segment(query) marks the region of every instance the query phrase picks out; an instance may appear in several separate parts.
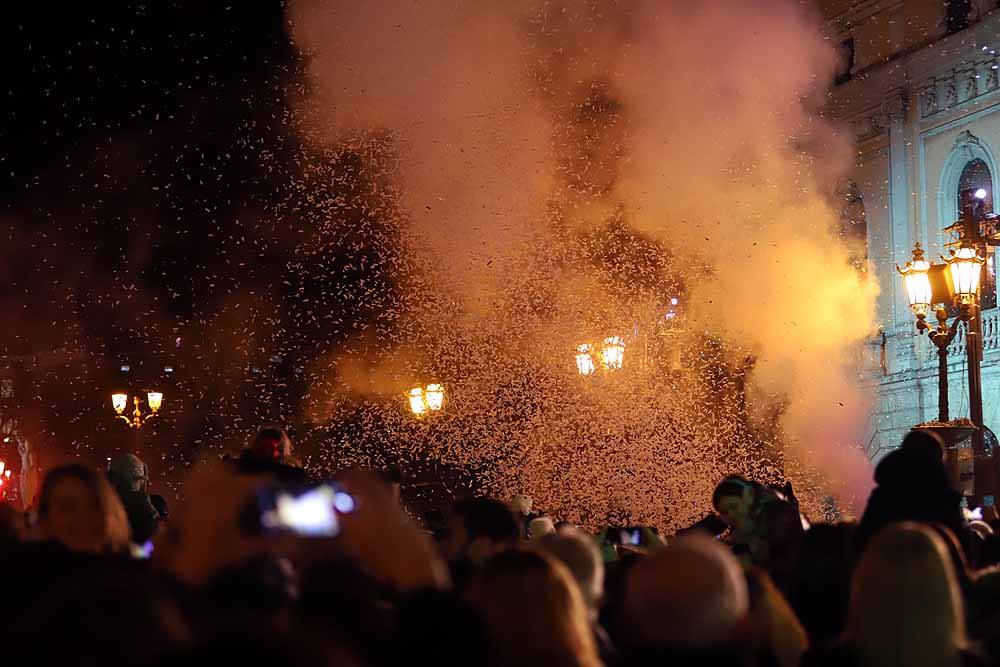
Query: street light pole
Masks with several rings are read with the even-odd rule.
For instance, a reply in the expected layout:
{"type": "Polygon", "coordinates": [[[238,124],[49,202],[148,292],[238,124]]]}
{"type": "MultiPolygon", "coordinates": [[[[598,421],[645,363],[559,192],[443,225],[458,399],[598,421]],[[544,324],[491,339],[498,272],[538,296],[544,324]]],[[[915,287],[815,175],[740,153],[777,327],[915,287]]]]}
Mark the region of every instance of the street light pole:
{"type": "Polygon", "coordinates": [[[980,303],[978,298],[967,306],[966,318],[967,334],[966,346],[968,366],[969,384],[970,418],[976,428],[972,434],[973,455],[977,460],[985,455],[984,438],[984,427],[981,366],[982,356],[982,324],[980,303]]]}
{"type": "Polygon", "coordinates": [[[981,365],[983,356],[981,305],[981,290],[990,246],[999,245],[1000,241],[996,217],[985,212],[987,190],[981,189],[960,192],[961,214],[959,220],[943,230],[958,236],[957,240],[947,245],[952,248],[944,266],[933,267],[924,258],[923,250],[916,244],[911,261],[898,271],[902,275],[911,307],[916,317],[918,332],[930,331],[929,336],[938,349],[939,422],[949,422],[947,363],[947,348],[956,335],[958,322],[965,322],[969,399],[969,420],[972,424],[971,442],[974,467],[982,469],[982,476],[975,472],[974,495],[980,498],[994,493],[995,482],[991,463],[985,450],[981,365]],[[940,304],[950,301],[960,307],[960,313],[954,322],[948,327],[946,310],[940,304]],[[932,304],[936,305],[937,329],[932,331],[924,319],[932,304]]]}
{"type": "MultiPolygon", "coordinates": [[[[912,260],[906,263],[904,268],[896,267],[903,278],[911,308],[916,316],[916,328],[919,333],[927,332],[929,338],[936,347],[938,354],[938,422],[949,422],[949,394],[947,365],[948,347],[956,336],[961,318],[956,318],[949,327],[947,310],[942,306],[934,308],[938,324],[936,330],[927,323],[926,318],[928,312],[936,300],[930,277],[932,268],[918,242],[914,247],[912,260]]],[[[939,292],[937,299],[943,298],[939,292]]]]}
{"type": "Polygon", "coordinates": [[[938,421],[947,423],[950,419],[949,410],[949,390],[947,365],[948,353],[948,347],[956,336],[961,318],[956,318],[949,327],[947,320],[948,316],[945,308],[936,308],[936,317],[938,325],[936,330],[932,330],[923,319],[918,320],[918,330],[922,327],[927,329],[929,338],[937,348],[938,360],[938,385],[939,389],[938,412],[938,421]]]}

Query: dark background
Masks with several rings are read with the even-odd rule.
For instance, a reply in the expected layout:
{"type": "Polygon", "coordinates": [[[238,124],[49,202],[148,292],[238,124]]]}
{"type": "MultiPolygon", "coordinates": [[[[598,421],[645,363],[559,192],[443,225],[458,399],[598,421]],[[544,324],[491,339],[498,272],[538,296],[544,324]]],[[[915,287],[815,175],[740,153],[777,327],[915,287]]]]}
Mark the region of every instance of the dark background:
{"type": "MultiPolygon", "coordinates": [[[[5,9],[0,48],[6,50],[0,97],[0,234],[5,250],[0,266],[0,374],[12,380],[13,394],[3,399],[5,414],[16,417],[44,462],[79,455],[97,462],[121,449],[136,449],[149,459],[154,475],[170,476],[202,454],[237,449],[261,422],[276,420],[288,425],[308,452],[331,434],[312,421],[301,406],[318,373],[313,364],[363,325],[377,337],[392,337],[391,311],[406,264],[394,229],[375,219],[364,203],[374,193],[356,155],[312,149],[299,138],[296,101],[305,97],[304,64],[287,38],[283,3],[275,0],[185,0],[134,2],[104,0],[92,3],[10,3],[5,9]],[[162,418],[136,433],[112,417],[110,392],[119,388],[165,391],[162,418]]],[[[0,456],[12,463],[17,455],[2,450],[0,456]]]]}

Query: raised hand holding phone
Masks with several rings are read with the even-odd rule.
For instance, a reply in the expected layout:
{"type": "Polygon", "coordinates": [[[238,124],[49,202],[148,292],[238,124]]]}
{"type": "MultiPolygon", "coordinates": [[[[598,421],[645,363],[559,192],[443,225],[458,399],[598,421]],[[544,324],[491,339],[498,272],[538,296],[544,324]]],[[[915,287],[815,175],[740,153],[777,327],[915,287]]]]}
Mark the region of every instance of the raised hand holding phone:
{"type": "Polygon", "coordinates": [[[342,491],[349,494],[356,502],[355,511],[340,516],[340,534],[336,539],[339,547],[355,560],[380,582],[399,590],[409,590],[426,587],[443,588],[449,585],[447,568],[430,539],[402,510],[387,484],[371,470],[353,469],[337,475],[335,480],[342,491]]]}
{"type": "Polygon", "coordinates": [[[244,529],[243,518],[248,505],[259,491],[276,480],[267,475],[253,476],[240,474],[234,466],[221,462],[207,462],[193,468],[184,485],[185,492],[164,531],[157,536],[153,558],[154,562],[172,572],[175,576],[189,585],[198,587],[205,584],[224,568],[237,565],[256,555],[274,553],[284,546],[284,539],[270,539],[244,529]]]}
{"type": "Polygon", "coordinates": [[[357,505],[355,498],[334,482],[322,482],[302,487],[267,487],[258,491],[256,512],[259,529],[264,534],[286,534],[309,538],[334,538],[340,534],[341,516],[355,512],[357,505]]]}

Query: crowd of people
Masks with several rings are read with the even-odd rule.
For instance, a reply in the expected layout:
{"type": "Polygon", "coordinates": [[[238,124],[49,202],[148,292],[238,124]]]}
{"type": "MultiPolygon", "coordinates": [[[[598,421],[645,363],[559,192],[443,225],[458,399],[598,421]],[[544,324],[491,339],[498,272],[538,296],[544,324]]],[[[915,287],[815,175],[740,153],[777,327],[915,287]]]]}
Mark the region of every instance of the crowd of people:
{"type": "Polygon", "coordinates": [[[609,526],[596,535],[534,511],[530,499],[462,498],[447,508],[445,525],[433,531],[411,518],[399,500],[400,475],[349,469],[330,481],[314,480],[293,461],[291,440],[279,427],[266,427],[239,457],[196,466],[175,509],[150,492],[147,466],[131,453],[114,458],[106,472],[75,464],[49,469],[27,513],[0,505],[1,659],[24,665],[345,665],[378,667],[404,664],[575,667],[627,665],[851,666],[990,665],[1000,656],[1000,521],[971,518],[947,474],[942,443],[929,433],[913,432],[875,468],[876,487],[859,522],[808,523],[789,484],[777,489],[736,475],[722,479],[706,502],[707,518],[673,536],[662,536],[649,526],[609,526]],[[315,488],[335,489],[329,497],[334,509],[294,500],[315,488]],[[301,519],[301,526],[281,524],[287,515],[301,519]]]}

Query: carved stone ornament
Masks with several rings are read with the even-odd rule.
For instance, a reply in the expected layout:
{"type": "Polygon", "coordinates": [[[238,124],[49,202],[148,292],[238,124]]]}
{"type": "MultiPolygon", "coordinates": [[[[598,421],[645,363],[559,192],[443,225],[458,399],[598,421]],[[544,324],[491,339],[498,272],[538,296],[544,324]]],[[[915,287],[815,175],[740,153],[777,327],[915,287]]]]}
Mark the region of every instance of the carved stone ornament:
{"type": "Polygon", "coordinates": [[[936,86],[936,82],[933,82],[921,91],[921,97],[922,104],[921,108],[922,116],[926,117],[938,111],[938,99],[936,86]]]}
{"type": "Polygon", "coordinates": [[[957,103],[957,89],[954,74],[946,81],[944,107],[949,108],[953,106],[957,103]]]}
{"type": "Polygon", "coordinates": [[[972,145],[982,147],[982,141],[968,130],[962,130],[956,137],[953,146],[953,150],[956,150],[964,148],[967,153],[970,160],[975,156],[969,146],[972,145]]]}

